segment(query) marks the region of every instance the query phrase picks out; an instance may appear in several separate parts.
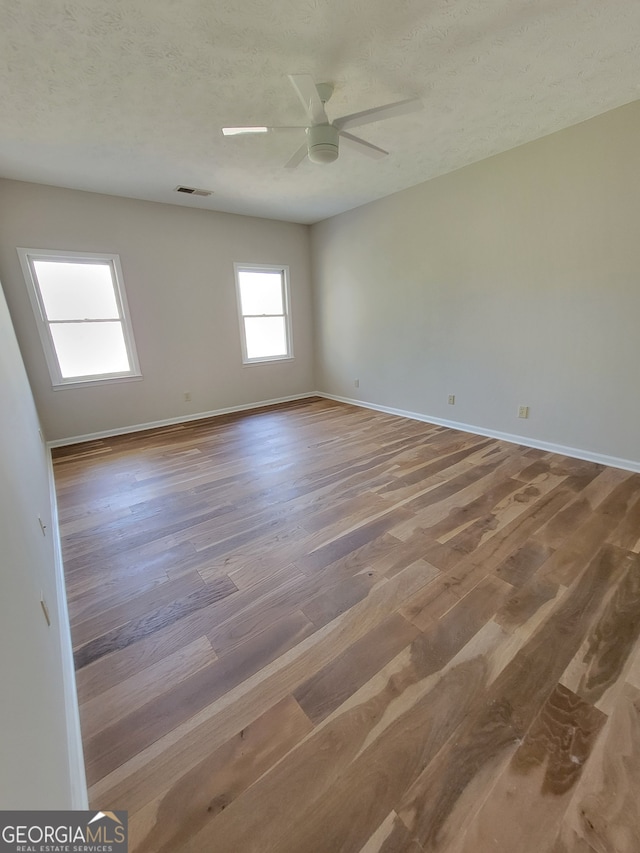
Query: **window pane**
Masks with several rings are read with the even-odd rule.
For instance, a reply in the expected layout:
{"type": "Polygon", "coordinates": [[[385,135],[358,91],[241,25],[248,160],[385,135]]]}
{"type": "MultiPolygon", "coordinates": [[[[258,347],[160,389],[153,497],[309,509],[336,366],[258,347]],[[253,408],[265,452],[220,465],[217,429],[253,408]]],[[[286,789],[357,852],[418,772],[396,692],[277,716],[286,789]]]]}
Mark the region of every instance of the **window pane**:
{"type": "Polygon", "coordinates": [[[248,359],[255,358],[283,356],[288,355],[284,317],[245,318],[245,327],[247,354],[248,359]]]}
{"type": "Polygon", "coordinates": [[[48,320],[119,319],[119,315],[115,296],[110,263],[76,263],[35,260],[34,267],[48,320]]]}
{"type": "Polygon", "coordinates": [[[243,315],[284,314],[282,295],[282,273],[278,271],[270,272],[241,271],[238,274],[243,315]]]}
{"type": "Polygon", "coordinates": [[[126,372],[131,370],[125,344],[121,322],[107,322],[105,323],[90,323],[54,324],[50,327],[62,377],[67,378],[126,372]]]}

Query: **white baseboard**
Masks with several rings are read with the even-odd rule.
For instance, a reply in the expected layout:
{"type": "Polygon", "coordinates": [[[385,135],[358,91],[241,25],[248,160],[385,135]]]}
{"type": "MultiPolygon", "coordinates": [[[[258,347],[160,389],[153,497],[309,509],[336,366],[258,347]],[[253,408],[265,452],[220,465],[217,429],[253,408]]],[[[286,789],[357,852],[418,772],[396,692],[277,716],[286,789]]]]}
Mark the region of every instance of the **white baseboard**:
{"type": "Polygon", "coordinates": [[[50,450],[48,453],[48,470],[51,512],[51,530],[53,543],[56,592],[56,601],[58,618],[55,627],[57,632],[61,656],[63,689],[65,709],[68,763],[69,767],[71,808],[75,810],[85,810],[89,808],[77,693],[72,645],[59,532],[59,525],[53,467],[50,450]]]}
{"type": "Polygon", "coordinates": [[[65,446],[104,438],[173,425],[280,404],[315,397],[320,397],[356,406],[493,438],[517,444],[634,472],[640,472],[640,461],[625,459],[535,439],[525,436],[512,434],[460,422],[435,417],[424,414],[317,391],[256,402],[189,415],[160,420],[152,422],[121,427],[47,442],[49,448],[65,446]]]}
{"type": "Polygon", "coordinates": [[[566,456],[634,472],[640,472],[640,461],[629,460],[535,439],[525,436],[511,434],[463,423],[447,420],[418,413],[375,404],[355,399],[337,396],[323,392],[317,392],[316,396],[356,406],[463,431],[497,439],[524,446],[560,454],[566,456]]]}
{"type": "Polygon", "coordinates": [[[237,406],[189,415],[184,415],[141,424],[130,425],[83,435],[74,436],[62,439],[47,441],[47,447],[52,448],[65,446],[121,435],[179,424],[254,409],[267,407],[282,403],[311,398],[319,395],[314,392],[308,392],[301,394],[288,396],[264,401],[254,402],[237,406]]]}

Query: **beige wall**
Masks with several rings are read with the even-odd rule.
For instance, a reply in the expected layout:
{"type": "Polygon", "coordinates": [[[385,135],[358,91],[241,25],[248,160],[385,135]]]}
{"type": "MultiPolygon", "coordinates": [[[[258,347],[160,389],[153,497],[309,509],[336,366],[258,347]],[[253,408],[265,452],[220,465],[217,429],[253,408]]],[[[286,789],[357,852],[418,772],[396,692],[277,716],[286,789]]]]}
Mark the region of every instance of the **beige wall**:
{"type": "Polygon", "coordinates": [[[47,440],[55,440],[227,408],[314,391],[308,230],[305,226],[2,180],[0,184],[0,273],[47,440]],[[116,253],[120,255],[143,380],[96,387],[53,391],[17,256],[17,246],[79,251],[116,253]],[[233,261],[290,265],[295,360],[265,365],[242,366],[233,269],[233,261]],[[184,392],[191,392],[191,403],[184,403],[184,392]]]}
{"type": "Polygon", "coordinates": [[[640,463],[640,236],[640,106],[640,101],[543,139],[312,226],[312,261],[314,270],[318,391],[545,442],[640,463]],[[519,405],[530,405],[530,420],[516,418],[519,405]],[[456,406],[447,405],[447,395],[456,394],[456,406]]]}
{"type": "Polygon", "coordinates": [[[5,809],[42,809],[83,808],[86,795],[79,745],[79,733],[66,609],[56,573],[55,529],[49,486],[48,453],[39,435],[39,422],[4,297],[0,287],[0,663],[1,685],[0,716],[0,808],[5,809]],[[40,605],[41,593],[49,607],[52,625],[48,628],[40,605]],[[42,534],[38,516],[46,526],[46,535],[42,534]]]}

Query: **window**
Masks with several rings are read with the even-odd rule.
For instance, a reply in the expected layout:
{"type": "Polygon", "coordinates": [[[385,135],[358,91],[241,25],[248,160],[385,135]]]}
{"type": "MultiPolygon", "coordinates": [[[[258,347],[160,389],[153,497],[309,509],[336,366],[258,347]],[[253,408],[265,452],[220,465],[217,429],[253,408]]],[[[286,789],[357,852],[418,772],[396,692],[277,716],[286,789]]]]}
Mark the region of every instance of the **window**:
{"type": "Polygon", "coordinates": [[[140,376],[123,285],[118,255],[101,255],[26,249],[18,249],[23,270],[54,388],[140,376]]]}
{"type": "Polygon", "coordinates": [[[243,357],[244,364],[277,360],[293,358],[291,338],[289,300],[288,267],[241,265],[236,263],[235,268],[243,357]]]}

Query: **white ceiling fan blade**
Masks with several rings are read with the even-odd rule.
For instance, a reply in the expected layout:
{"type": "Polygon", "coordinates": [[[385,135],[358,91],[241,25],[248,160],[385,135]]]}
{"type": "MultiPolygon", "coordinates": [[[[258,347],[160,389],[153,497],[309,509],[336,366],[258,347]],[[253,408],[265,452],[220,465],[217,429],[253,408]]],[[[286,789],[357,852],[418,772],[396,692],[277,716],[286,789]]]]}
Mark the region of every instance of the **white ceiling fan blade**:
{"type": "Polygon", "coordinates": [[[270,129],[265,126],[237,126],[233,127],[222,127],[222,134],[225,136],[229,136],[245,134],[254,134],[267,133],[270,129]]]}
{"type": "Polygon", "coordinates": [[[304,75],[288,75],[291,82],[298,96],[309,116],[313,124],[320,124],[327,123],[328,120],[315,83],[311,75],[302,74],[304,75]]]}
{"type": "Polygon", "coordinates": [[[420,99],[412,98],[340,117],[332,122],[340,130],[362,126],[366,124],[391,118],[411,113],[422,108],[422,103],[420,99]]]}
{"type": "Polygon", "coordinates": [[[307,155],[308,151],[306,142],[300,146],[285,165],[285,168],[293,169],[299,165],[304,159],[307,155]]]}
{"type": "Polygon", "coordinates": [[[380,159],[388,155],[389,152],[370,143],[362,139],[344,131],[340,131],[340,136],[347,146],[355,150],[364,155],[374,159],[380,159]]]}
{"type": "Polygon", "coordinates": [[[237,126],[235,127],[222,127],[222,133],[224,136],[228,136],[254,134],[262,134],[282,131],[299,130],[304,130],[305,126],[237,126]]]}

